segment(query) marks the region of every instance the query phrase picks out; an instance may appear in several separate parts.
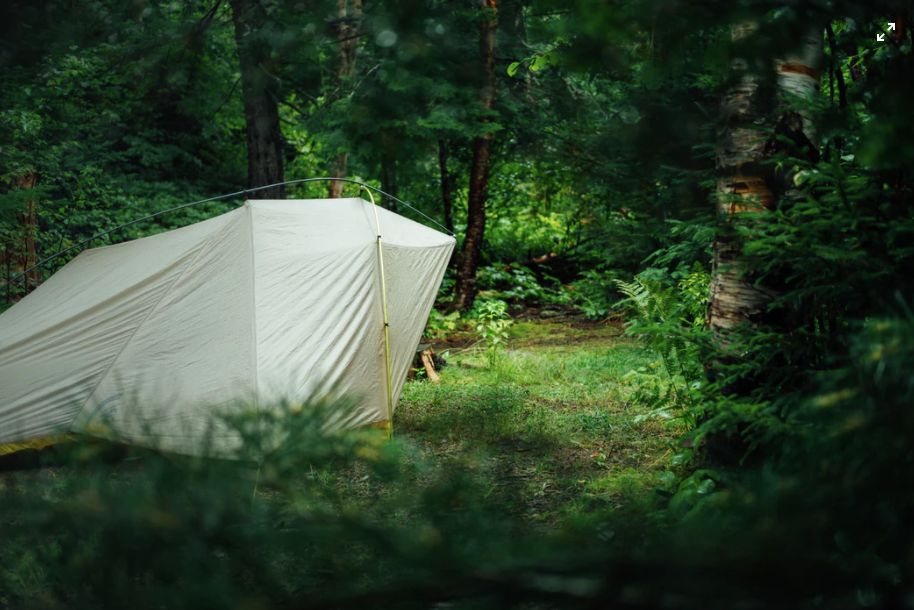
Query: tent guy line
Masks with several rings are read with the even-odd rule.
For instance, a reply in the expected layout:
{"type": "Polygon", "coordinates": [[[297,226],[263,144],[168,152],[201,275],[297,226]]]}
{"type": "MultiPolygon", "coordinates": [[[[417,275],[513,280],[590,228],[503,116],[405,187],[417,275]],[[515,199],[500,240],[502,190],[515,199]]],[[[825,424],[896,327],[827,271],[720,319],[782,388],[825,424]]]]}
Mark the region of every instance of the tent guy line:
{"type": "Polygon", "coordinates": [[[305,183],[335,181],[344,182],[357,185],[365,189],[370,189],[412,210],[441,229],[447,234],[454,237],[454,233],[426,214],[407,202],[378,188],[354,179],[334,177],[312,177],[285,181],[246,189],[186,203],[153,213],[136,219],[91,236],[69,247],[59,251],[41,260],[11,278],[10,283],[26,278],[31,271],[35,270],[65,254],[88,245],[93,241],[127,227],[144,221],[153,219],[168,213],[209,202],[241,196],[279,186],[288,186],[305,183]]]}

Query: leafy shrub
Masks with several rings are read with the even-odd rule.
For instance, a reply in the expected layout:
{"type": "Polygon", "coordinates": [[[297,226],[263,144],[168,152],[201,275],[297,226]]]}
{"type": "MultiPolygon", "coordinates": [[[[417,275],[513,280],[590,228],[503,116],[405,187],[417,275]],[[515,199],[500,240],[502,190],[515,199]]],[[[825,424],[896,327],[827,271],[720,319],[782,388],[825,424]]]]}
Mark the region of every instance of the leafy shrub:
{"type": "Polygon", "coordinates": [[[549,276],[544,277],[545,283],[541,283],[535,274],[528,268],[522,265],[511,264],[509,265],[492,265],[480,268],[477,275],[477,280],[482,296],[490,298],[500,299],[516,304],[538,305],[563,303],[565,299],[560,283],[556,279],[549,276]]]}
{"type": "Polygon", "coordinates": [[[244,441],[233,460],[178,456],[133,449],[129,460],[111,465],[102,459],[103,443],[80,442],[61,451],[59,470],[8,475],[0,481],[0,606],[16,608],[177,608],[282,607],[306,601],[332,607],[340,596],[357,598],[379,588],[427,582],[441,567],[466,565],[481,547],[462,548],[454,535],[491,529],[483,538],[500,547],[508,530],[498,533],[501,518],[483,506],[486,496],[456,463],[449,466],[447,475],[410,460],[408,446],[387,442],[375,431],[328,432],[328,427],[348,405],[336,404],[247,414],[229,419],[244,441]]]}
{"type": "Polygon", "coordinates": [[[430,313],[427,325],[424,333],[426,337],[433,339],[444,339],[458,328],[461,322],[460,311],[455,311],[447,313],[443,313],[437,309],[432,309],[430,313]]]}
{"type": "Polygon", "coordinates": [[[620,277],[621,272],[614,270],[605,270],[589,269],[583,273],[581,278],[571,284],[571,297],[574,304],[590,319],[602,319],[607,317],[623,295],[619,291],[616,282],[620,277]]]}
{"type": "Polygon", "coordinates": [[[485,353],[490,366],[495,366],[506,344],[508,337],[508,330],[513,323],[508,313],[508,306],[504,301],[491,299],[477,300],[470,314],[477,320],[476,331],[480,339],[485,346],[485,353]]]}
{"type": "Polygon", "coordinates": [[[626,298],[618,304],[627,310],[629,315],[626,327],[627,333],[645,338],[662,360],[667,373],[671,376],[677,376],[694,381],[699,379],[703,373],[699,361],[700,336],[703,324],[710,277],[706,271],[697,266],[687,272],[683,271],[672,273],[660,268],[649,268],[639,274],[630,282],[617,280],[616,285],[626,298]]]}

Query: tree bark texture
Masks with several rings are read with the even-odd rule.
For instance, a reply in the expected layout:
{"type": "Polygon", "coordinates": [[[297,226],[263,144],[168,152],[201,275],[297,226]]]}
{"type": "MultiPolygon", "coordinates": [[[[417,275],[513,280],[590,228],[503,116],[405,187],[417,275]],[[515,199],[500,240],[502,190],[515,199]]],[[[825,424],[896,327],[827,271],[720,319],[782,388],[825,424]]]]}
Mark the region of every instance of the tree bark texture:
{"type": "MultiPolygon", "coordinates": [[[[745,212],[762,212],[772,208],[781,197],[790,195],[792,176],[777,176],[764,163],[776,149],[774,142],[766,137],[764,128],[782,130],[796,141],[804,140],[809,143],[815,138],[809,117],[777,110],[784,107],[764,85],[765,75],[743,58],[734,58],[731,67],[735,77],[734,83],[723,96],[720,113],[721,123],[717,140],[717,211],[723,227],[714,244],[714,251],[707,323],[723,353],[727,353],[733,342],[733,331],[742,324],[755,324],[777,292],[758,283],[743,259],[741,242],[734,231],[740,223],[758,222],[757,216],[751,221],[745,218],[745,212]]],[[[798,96],[810,97],[818,86],[818,65],[821,52],[821,32],[817,29],[806,38],[798,52],[774,62],[778,97],[798,96]]],[[[735,42],[756,30],[756,23],[745,23],[734,27],[732,35],[735,42]]]]}
{"type": "MultiPolygon", "coordinates": [[[[335,24],[337,42],[339,46],[334,83],[334,90],[328,97],[330,102],[338,100],[342,95],[343,87],[355,71],[360,23],[362,16],[362,0],[337,0],[337,20],[335,24]]],[[[348,164],[349,152],[342,151],[337,153],[331,163],[330,175],[334,177],[346,177],[348,170],[348,164]]],[[[333,198],[338,198],[342,196],[344,182],[332,181],[328,183],[328,197],[333,198]]]]}
{"type": "MultiPolygon", "coordinates": [[[[248,189],[282,182],[284,178],[283,158],[282,154],[283,142],[280,126],[278,107],[278,77],[272,73],[270,45],[263,31],[268,14],[258,0],[230,0],[237,50],[240,64],[242,92],[246,125],[246,138],[248,157],[248,189]]],[[[283,199],[285,190],[282,185],[249,193],[249,197],[255,199],[283,199]]]]}
{"type": "MultiPolygon", "coordinates": [[[[474,139],[472,145],[472,158],[468,192],[467,223],[462,250],[458,264],[454,298],[452,309],[464,311],[472,307],[476,294],[476,274],[484,237],[486,214],[485,208],[491,161],[491,147],[493,136],[492,131],[484,131],[482,135],[474,139]]],[[[495,55],[498,18],[498,0],[481,0],[481,6],[485,14],[480,23],[480,53],[483,78],[483,84],[480,90],[480,99],[483,107],[487,112],[494,106],[496,78],[495,73],[495,55]]]]}

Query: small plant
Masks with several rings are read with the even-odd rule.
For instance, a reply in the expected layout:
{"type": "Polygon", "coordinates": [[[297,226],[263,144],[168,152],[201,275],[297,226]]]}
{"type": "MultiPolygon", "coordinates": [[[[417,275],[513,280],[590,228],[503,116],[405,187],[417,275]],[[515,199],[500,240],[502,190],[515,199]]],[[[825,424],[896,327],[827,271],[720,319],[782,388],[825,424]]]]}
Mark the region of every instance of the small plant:
{"type": "Polygon", "coordinates": [[[476,329],[481,341],[485,346],[487,359],[490,367],[494,367],[500,357],[508,338],[508,330],[513,323],[509,316],[507,303],[500,300],[481,300],[474,308],[474,316],[477,320],[476,329]]]}

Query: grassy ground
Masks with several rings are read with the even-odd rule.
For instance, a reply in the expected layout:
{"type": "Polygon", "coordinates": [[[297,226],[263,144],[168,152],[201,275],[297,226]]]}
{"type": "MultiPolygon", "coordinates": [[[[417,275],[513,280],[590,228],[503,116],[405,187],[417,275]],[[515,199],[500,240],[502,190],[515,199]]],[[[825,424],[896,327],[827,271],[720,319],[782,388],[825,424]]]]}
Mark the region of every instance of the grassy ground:
{"type": "Polygon", "coordinates": [[[655,357],[636,343],[620,335],[619,326],[567,320],[525,320],[513,325],[507,347],[492,363],[480,347],[448,349],[446,344],[435,347],[448,360],[439,385],[420,379],[407,384],[398,410],[397,429],[399,436],[411,440],[432,460],[465,459],[488,473],[491,484],[523,518],[546,525],[568,517],[586,515],[596,509],[646,512],[659,497],[653,492],[673,478],[668,471],[676,439],[683,432],[681,421],[651,410],[639,396],[644,377],[637,374],[654,366],[655,357]]]}
{"type": "MultiPolygon", "coordinates": [[[[397,415],[395,444],[388,444],[379,430],[369,430],[327,439],[317,427],[286,413],[289,435],[297,424],[312,432],[291,441],[261,469],[248,462],[195,460],[131,450],[116,460],[99,459],[0,475],[0,607],[62,607],[86,591],[87,608],[106,598],[108,607],[121,607],[141,589],[146,608],[180,607],[195,595],[229,599],[250,591],[294,598],[302,591],[352,592],[352,574],[360,575],[359,586],[463,570],[472,575],[483,560],[491,567],[519,564],[560,530],[623,546],[652,528],[615,527],[663,520],[659,490],[672,486],[674,475],[668,471],[683,424],[652,409],[644,391],[661,376],[649,374],[657,359],[639,344],[620,335],[620,327],[554,319],[517,321],[505,346],[492,360],[468,332],[435,347],[447,360],[438,385],[422,378],[407,383],[397,415]],[[46,600],[22,606],[21,600],[46,600]]],[[[76,444],[73,458],[99,446],[76,444]]],[[[220,602],[204,607],[239,607],[220,602]]]]}

